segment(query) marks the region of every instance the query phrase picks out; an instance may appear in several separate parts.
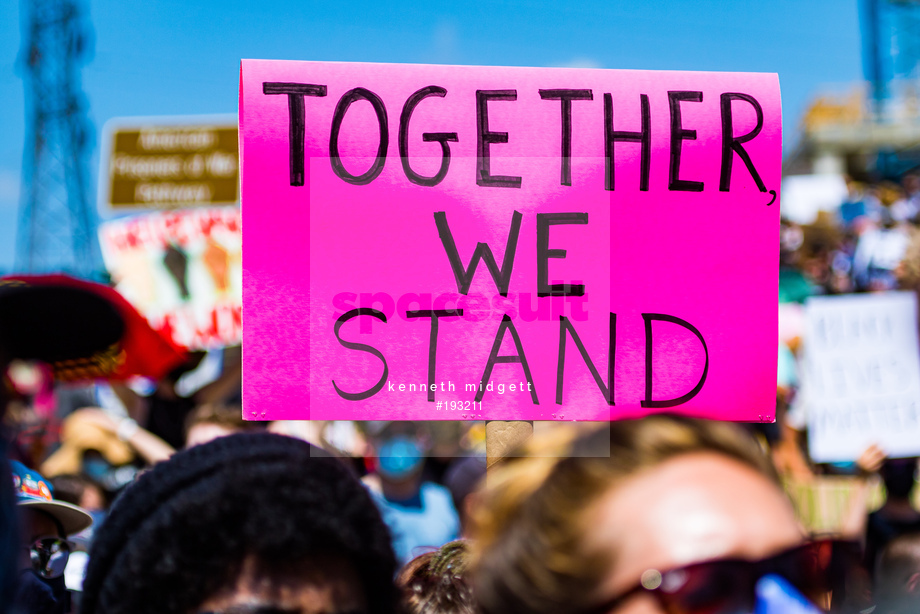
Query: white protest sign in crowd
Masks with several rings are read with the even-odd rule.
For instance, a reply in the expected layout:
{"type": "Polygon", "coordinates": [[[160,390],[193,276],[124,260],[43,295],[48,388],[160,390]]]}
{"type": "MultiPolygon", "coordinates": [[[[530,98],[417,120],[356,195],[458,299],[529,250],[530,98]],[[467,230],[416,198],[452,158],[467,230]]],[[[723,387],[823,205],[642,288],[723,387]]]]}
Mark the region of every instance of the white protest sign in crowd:
{"type": "Polygon", "coordinates": [[[917,300],[915,294],[908,292],[811,298],[807,303],[803,371],[802,403],[807,411],[810,456],[817,462],[854,461],[870,444],[877,444],[892,457],[920,456],[920,349],[917,336],[917,300]]]}

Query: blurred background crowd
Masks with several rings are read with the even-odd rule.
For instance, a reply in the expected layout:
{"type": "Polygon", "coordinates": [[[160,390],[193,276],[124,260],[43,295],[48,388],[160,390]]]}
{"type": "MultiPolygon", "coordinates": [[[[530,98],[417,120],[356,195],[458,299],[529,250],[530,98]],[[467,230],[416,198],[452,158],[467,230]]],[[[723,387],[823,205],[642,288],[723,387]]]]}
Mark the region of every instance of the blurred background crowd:
{"type": "MultiPolygon", "coordinates": [[[[80,76],[93,44],[86,3],[69,0],[31,0],[20,4],[22,35],[15,64],[25,85],[25,120],[15,147],[24,164],[16,179],[17,221],[0,229],[14,262],[0,281],[0,358],[5,366],[2,423],[19,506],[47,510],[20,531],[31,558],[22,565],[42,581],[18,612],[224,612],[479,612],[626,612],[637,595],[669,613],[750,611],[774,574],[781,593],[811,599],[771,611],[810,612],[814,604],[851,612],[920,612],[920,507],[917,458],[890,458],[883,446],[870,445],[850,460],[825,464],[810,457],[808,398],[802,393],[807,300],[822,296],[920,292],[920,2],[871,0],[846,4],[861,38],[865,81],[842,94],[819,96],[788,114],[779,244],[779,347],[775,423],[737,426],[661,417],[606,426],[539,423],[523,455],[487,472],[484,422],[243,421],[238,203],[215,187],[202,192],[202,177],[237,182],[238,153],[222,148],[227,117],[123,121],[105,131],[99,183],[105,222],[99,224],[91,195],[92,132],[80,76]],[[20,316],[70,302],[3,303],[23,284],[65,286],[62,280],[24,281],[18,275],[54,273],[102,282],[128,299],[118,307],[126,334],[163,336],[135,344],[129,354],[159,357],[115,378],[96,348],[59,348],[61,340],[95,337],[77,318],[62,331],[33,320],[17,327],[20,316]],[[736,531],[720,551],[668,530],[653,544],[643,518],[623,514],[666,507],[696,513],[680,495],[686,487],[714,506],[700,516],[736,531]],[[199,152],[183,163],[190,176],[166,181],[137,161],[144,151],[119,149],[119,133],[176,156],[199,152]],[[280,602],[297,592],[299,578],[325,588],[325,609],[280,602]],[[822,581],[846,555],[852,560],[845,586],[822,581]],[[589,547],[612,540],[629,564],[611,561],[589,547]],[[687,589],[673,569],[709,590],[708,601],[687,589]],[[268,586],[284,586],[270,606],[253,606],[268,586]],[[655,486],[646,491],[627,479],[654,472],[655,486]],[[180,239],[163,230],[184,225],[198,229],[180,239]],[[802,532],[849,542],[814,541],[801,545],[802,532]],[[664,546],[697,544],[680,557],[664,546]],[[188,196],[199,202],[197,212],[182,212],[188,196]],[[74,602],[64,610],[62,586],[74,602]]],[[[302,59],[504,62],[502,58],[457,58],[449,23],[440,33],[442,57],[327,57],[302,59]]],[[[762,48],[748,66],[719,62],[620,67],[778,71],[762,48]]],[[[576,59],[561,64],[598,67],[597,61],[576,59]]],[[[825,2],[828,22],[843,10],[825,2]]],[[[11,180],[0,168],[0,191],[11,180]]]]}

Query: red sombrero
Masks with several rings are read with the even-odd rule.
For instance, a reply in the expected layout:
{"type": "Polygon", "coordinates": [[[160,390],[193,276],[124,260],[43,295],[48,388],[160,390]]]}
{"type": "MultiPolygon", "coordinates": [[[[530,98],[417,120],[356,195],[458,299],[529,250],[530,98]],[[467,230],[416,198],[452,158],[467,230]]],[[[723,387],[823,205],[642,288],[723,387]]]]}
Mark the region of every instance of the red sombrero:
{"type": "Polygon", "coordinates": [[[49,364],[58,379],[69,381],[100,378],[121,380],[137,374],[158,379],[184,361],[186,353],[171,341],[150,327],[146,320],[118,293],[110,287],[61,275],[26,276],[17,275],[0,278],[0,352],[10,359],[38,360],[49,364]]]}

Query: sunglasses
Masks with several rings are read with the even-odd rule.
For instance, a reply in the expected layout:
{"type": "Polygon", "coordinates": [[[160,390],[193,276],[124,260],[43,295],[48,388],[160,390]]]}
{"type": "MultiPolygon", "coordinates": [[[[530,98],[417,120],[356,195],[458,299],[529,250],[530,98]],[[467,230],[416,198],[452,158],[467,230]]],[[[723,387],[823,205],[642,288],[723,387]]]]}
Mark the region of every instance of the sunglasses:
{"type": "Polygon", "coordinates": [[[810,542],[761,560],[721,559],[698,563],[665,571],[647,570],[636,585],[603,604],[586,610],[583,614],[605,614],[612,611],[637,594],[649,594],[657,600],[662,610],[668,614],[730,614],[753,611],[756,599],[755,590],[758,580],[767,575],[774,574],[784,578],[806,597],[816,604],[822,603],[829,591],[842,586],[847,572],[855,563],[856,545],[850,542],[829,539],[810,542]]]}
{"type": "MultiPolygon", "coordinates": [[[[221,611],[215,611],[203,612],[199,614],[300,614],[302,610],[274,606],[270,605],[252,604],[240,604],[221,611]]],[[[337,612],[335,614],[363,614],[363,612],[349,610],[341,613],[337,612]]]]}
{"type": "Polygon", "coordinates": [[[52,537],[36,540],[29,548],[30,557],[32,568],[40,577],[47,579],[54,579],[59,577],[63,574],[67,564],[71,550],[70,543],[64,539],[52,537]]]}

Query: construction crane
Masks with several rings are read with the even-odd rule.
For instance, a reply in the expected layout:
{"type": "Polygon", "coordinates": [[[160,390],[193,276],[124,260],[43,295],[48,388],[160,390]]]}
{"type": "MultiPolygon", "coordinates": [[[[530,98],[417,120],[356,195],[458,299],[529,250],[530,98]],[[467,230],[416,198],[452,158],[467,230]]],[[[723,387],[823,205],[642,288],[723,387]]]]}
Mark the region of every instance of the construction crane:
{"type": "Polygon", "coordinates": [[[23,0],[24,29],[19,64],[24,70],[27,132],[24,150],[21,198],[17,231],[15,265],[18,272],[41,273],[64,272],[87,278],[100,278],[102,269],[96,229],[97,221],[95,208],[91,205],[88,159],[92,143],[92,129],[87,117],[87,105],[81,82],[81,67],[91,56],[92,34],[86,11],[79,0],[23,0]]]}

